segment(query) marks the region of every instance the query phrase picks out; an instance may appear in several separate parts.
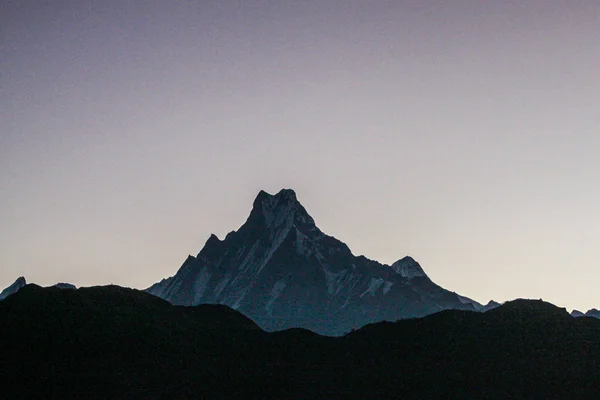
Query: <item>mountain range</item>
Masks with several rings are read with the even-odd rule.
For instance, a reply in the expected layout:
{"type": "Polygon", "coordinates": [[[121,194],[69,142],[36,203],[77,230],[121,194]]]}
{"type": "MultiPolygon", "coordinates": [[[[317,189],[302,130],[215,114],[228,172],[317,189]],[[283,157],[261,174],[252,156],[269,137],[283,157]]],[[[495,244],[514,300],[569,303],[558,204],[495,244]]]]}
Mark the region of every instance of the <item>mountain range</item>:
{"type": "Polygon", "coordinates": [[[45,288],[29,283],[22,276],[0,294],[0,393],[7,398],[95,398],[194,399],[201,398],[322,399],[404,398],[409,399],[597,399],[600,382],[600,318],[598,310],[572,313],[540,300],[518,300],[484,305],[435,285],[416,261],[407,256],[389,266],[353,254],[344,243],[321,232],[291,190],[284,190],[275,195],[259,192],[247,222],[221,240],[212,235],[196,257],[189,256],[176,274],[143,291],[115,286],[77,288],[65,282],[45,288]]]}
{"type": "Polygon", "coordinates": [[[223,305],[177,306],[144,292],[115,286],[95,287],[70,290],[29,284],[0,302],[0,385],[2,398],[170,399],[229,398],[284,399],[354,399],[377,398],[436,399],[597,399],[600,382],[600,320],[592,318],[572,318],[565,310],[538,300],[514,300],[485,313],[460,310],[446,310],[421,318],[371,324],[341,337],[321,336],[303,329],[267,332],[241,313],[223,305]]]}
{"type": "Polygon", "coordinates": [[[236,231],[231,232],[222,240],[212,234],[196,257],[189,255],[176,274],[151,286],[146,291],[177,305],[222,304],[236,309],[254,320],[264,329],[271,331],[296,327],[305,328],[324,335],[339,335],[373,322],[419,317],[449,309],[484,311],[497,307],[498,303],[491,301],[485,305],[441,287],[430,279],[417,261],[407,255],[390,266],[353,254],[346,244],[322,232],[299,201],[294,190],[284,189],[274,195],[261,191],[256,198],[246,222],[236,231]]]}
{"type": "MultiPolygon", "coordinates": [[[[322,232],[297,198],[293,190],[285,189],[274,195],[261,191],[256,198],[247,221],[236,231],[230,232],[222,241],[212,234],[197,256],[188,256],[176,274],[153,285],[145,291],[177,305],[222,304],[237,310],[255,321],[264,329],[272,331],[294,328],[305,328],[324,335],[340,335],[373,322],[419,317],[449,309],[485,311],[498,307],[499,303],[492,301],[485,305],[441,287],[431,280],[417,261],[407,255],[390,266],[353,254],[346,244],[322,232]]],[[[0,294],[0,300],[16,292],[26,284],[25,278],[21,277],[0,294]]],[[[572,315],[600,317],[600,312],[594,309],[584,313],[574,310],[572,315]]],[[[58,283],[58,288],[75,288],[74,284],[58,283]]]]}

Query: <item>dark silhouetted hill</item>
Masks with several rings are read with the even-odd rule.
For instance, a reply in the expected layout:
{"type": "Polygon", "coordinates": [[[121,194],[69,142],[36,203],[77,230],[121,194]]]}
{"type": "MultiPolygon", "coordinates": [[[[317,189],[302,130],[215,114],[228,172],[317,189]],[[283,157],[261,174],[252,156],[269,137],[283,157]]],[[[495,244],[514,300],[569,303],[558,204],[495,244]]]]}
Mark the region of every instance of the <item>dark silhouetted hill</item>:
{"type": "Polygon", "coordinates": [[[484,313],[448,310],[422,318],[372,324],[342,337],[323,337],[302,328],[270,333],[264,332],[248,318],[226,306],[206,305],[195,307],[176,306],[144,292],[113,286],[65,290],[28,285],[0,303],[0,385],[2,398],[171,399],[228,398],[295,399],[397,398],[420,399],[576,399],[597,398],[600,381],[600,320],[589,318],[573,318],[561,309],[540,301],[517,300],[484,313]]]}

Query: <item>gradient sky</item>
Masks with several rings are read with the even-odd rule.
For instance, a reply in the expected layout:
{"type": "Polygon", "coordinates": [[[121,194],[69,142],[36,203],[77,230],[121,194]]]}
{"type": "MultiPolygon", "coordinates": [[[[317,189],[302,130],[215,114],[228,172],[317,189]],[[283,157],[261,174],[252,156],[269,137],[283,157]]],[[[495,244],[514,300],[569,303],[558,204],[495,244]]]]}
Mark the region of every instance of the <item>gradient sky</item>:
{"type": "Polygon", "coordinates": [[[354,252],[389,264],[410,253],[437,284],[482,302],[522,297],[543,299],[568,308],[587,310],[600,304],[600,2],[587,0],[539,1],[362,1],[356,0],[322,1],[50,1],[4,0],[0,10],[0,287],[6,287],[21,275],[43,286],[66,280],[79,286],[113,283],[142,289],[175,273],[188,254],[196,254],[212,232],[221,237],[242,225],[260,188],[272,193],[291,187],[321,229],[347,243],[354,252]]]}

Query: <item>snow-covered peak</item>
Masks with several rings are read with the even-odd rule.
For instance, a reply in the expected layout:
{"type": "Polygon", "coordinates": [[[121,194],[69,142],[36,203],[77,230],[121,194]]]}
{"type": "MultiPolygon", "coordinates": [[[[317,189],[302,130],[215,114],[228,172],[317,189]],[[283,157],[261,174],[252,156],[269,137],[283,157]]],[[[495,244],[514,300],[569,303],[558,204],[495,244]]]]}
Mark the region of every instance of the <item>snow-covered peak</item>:
{"type": "Polygon", "coordinates": [[[26,281],[24,277],[19,277],[14,283],[5,289],[0,293],[0,300],[2,300],[11,295],[19,291],[22,287],[26,286],[26,281]]]}
{"type": "Polygon", "coordinates": [[[419,264],[411,256],[407,256],[394,263],[391,267],[396,273],[405,278],[411,279],[418,277],[427,277],[427,276],[419,264]]]}

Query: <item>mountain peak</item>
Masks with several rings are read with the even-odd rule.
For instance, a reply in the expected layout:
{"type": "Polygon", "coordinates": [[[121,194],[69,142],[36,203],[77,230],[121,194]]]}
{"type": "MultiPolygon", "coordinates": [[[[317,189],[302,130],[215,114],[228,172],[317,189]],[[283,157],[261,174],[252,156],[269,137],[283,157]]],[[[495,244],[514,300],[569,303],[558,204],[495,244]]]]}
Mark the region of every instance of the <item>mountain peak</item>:
{"type": "Polygon", "coordinates": [[[600,318],[600,312],[598,309],[594,308],[589,310],[585,313],[585,316],[591,317],[600,318]]]}
{"type": "Polygon", "coordinates": [[[421,316],[446,308],[473,309],[473,302],[463,302],[454,294],[434,284],[413,257],[405,257],[390,266],[362,257],[355,257],[345,243],[322,232],[291,189],[282,189],[275,195],[262,190],[258,192],[247,220],[237,231],[231,231],[222,241],[212,234],[196,258],[188,258],[174,277],[161,281],[149,288],[148,292],[179,305],[224,304],[246,313],[269,330],[297,327],[306,328],[329,334],[337,335],[369,322],[421,316]]]}
{"type": "Polygon", "coordinates": [[[276,197],[288,199],[294,201],[296,201],[296,194],[294,190],[292,189],[282,189],[274,196],[276,197]]]}
{"type": "Polygon", "coordinates": [[[25,286],[27,285],[25,278],[21,276],[12,284],[8,287],[3,290],[0,294],[0,300],[4,299],[10,295],[15,293],[25,286]]]}
{"type": "Polygon", "coordinates": [[[302,205],[298,202],[295,191],[291,189],[282,189],[277,194],[273,195],[261,190],[254,201],[251,217],[262,219],[267,227],[272,228],[277,228],[285,226],[290,226],[295,222],[314,225],[314,221],[308,214],[302,205]]]}
{"type": "Polygon", "coordinates": [[[271,204],[281,202],[279,201],[293,202],[297,202],[296,194],[294,190],[290,189],[281,189],[277,194],[273,195],[263,190],[260,191],[254,201],[254,207],[255,207],[266,202],[271,204]]]}
{"type": "Polygon", "coordinates": [[[411,279],[418,277],[427,277],[427,276],[422,268],[419,263],[409,256],[407,256],[392,264],[391,268],[398,274],[405,278],[411,279]]]}

